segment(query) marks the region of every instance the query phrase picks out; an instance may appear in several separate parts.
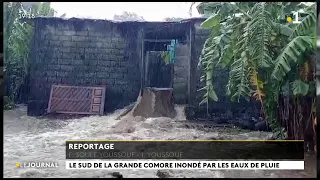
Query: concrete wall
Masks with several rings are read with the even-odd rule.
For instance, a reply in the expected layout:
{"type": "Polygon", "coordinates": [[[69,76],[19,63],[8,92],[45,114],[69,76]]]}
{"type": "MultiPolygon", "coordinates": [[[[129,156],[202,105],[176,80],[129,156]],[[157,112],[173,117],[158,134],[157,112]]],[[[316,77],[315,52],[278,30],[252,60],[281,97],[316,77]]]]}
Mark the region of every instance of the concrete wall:
{"type": "MultiPolygon", "coordinates": [[[[227,69],[216,69],[214,73],[214,78],[213,76],[214,84],[214,88],[220,101],[216,102],[212,102],[209,104],[210,110],[215,113],[224,113],[227,111],[236,112],[242,114],[244,113],[255,114],[257,113],[258,108],[255,108],[252,102],[251,103],[244,101],[240,103],[231,102],[229,97],[226,94],[226,86],[228,82],[229,75],[227,69]]],[[[198,62],[203,46],[210,33],[209,31],[200,27],[201,21],[194,23],[195,29],[195,38],[194,38],[195,56],[198,62]]],[[[204,87],[204,82],[200,82],[200,78],[203,74],[203,70],[197,69],[196,75],[197,81],[196,86],[195,84],[197,90],[204,87]]],[[[204,91],[196,92],[196,103],[198,104],[203,100],[204,91]]],[[[205,104],[202,109],[206,110],[205,104]]],[[[197,66],[193,68],[198,68],[197,66]]]]}
{"type": "Polygon", "coordinates": [[[176,48],[176,59],[174,65],[174,81],[173,85],[174,91],[174,99],[175,103],[180,104],[185,104],[187,103],[188,95],[187,93],[188,89],[188,79],[189,60],[189,48],[188,44],[178,44],[176,48]]]}
{"type": "MultiPolygon", "coordinates": [[[[120,108],[136,100],[140,89],[141,73],[141,67],[142,28],[139,23],[131,22],[116,23],[102,20],[74,19],[65,20],[57,18],[37,18],[34,22],[35,30],[34,41],[31,56],[30,79],[30,86],[28,111],[29,115],[38,115],[44,113],[47,107],[51,85],[54,84],[64,84],[80,86],[96,86],[103,85],[107,87],[105,109],[106,112],[120,108]]],[[[188,74],[198,67],[194,64],[198,61],[203,45],[209,34],[208,31],[200,28],[200,21],[194,24],[195,29],[194,36],[194,41],[189,47],[189,44],[179,44],[177,47],[176,61],[174,65],[174,81],[173,85],[175,102],[183,104],[188,102],[188,94],[196,98],[196,105],[202,100],[203,92],[195,92],[195,89],[199,89],[205,85],[200,83],[201,70],[196,70],[196,79],[188,87],[188,84],[194,75],[188,74]],[[197,86],[190,92],[190,86],[197,86]],[[193,46],[192,50],[194,54],[190,54],[190,48],[193,46]],[[190,55],[191,55],[193,60],[190,66],[190,55]]],[[[210,104],[210,108],[214,111],[226,111],[226,109],[249,109],[253,106],[248,103],[232,103],[225,94],[228,80],[228,71],[220,69],[214,73],[214,84],[219,100],[210,104]]]]}
{"type": "Polygon", "coordinates": [[[107,21],[100,21],[76,19],[66,20],[55,18],[39,18],[34,21],[35,31],[30,73],[29,114],[34,115],[42,114],[46,109],[52,84],[64,84],[82,86],[93,86],[106,85],[106,100],[105,111],[110,111],[122,107],[130,102],[135,101],[140,89],[140,50],[141,44],[140,28],[134,24],[126,23],[115,23],[107,21]]]}

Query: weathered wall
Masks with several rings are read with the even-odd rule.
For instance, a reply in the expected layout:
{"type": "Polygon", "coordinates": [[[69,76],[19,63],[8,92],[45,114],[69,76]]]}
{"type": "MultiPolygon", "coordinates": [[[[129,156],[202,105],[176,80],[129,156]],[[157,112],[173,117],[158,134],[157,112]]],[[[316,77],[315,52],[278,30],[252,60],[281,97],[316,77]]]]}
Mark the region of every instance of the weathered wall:
{"type": "MultiPolygon", "coordinates": [[[[226,113],[227,110],[234,113],[247,114],[247,113],[251,115],[257,113],[252,113],[257,111],[253,104],[245,101],[241,101],[241,103],[230,102],[230,98],[226,94],[226,86],[228,82],[228,69],[217,69],[214,74],[213,81],[214,79],[214,88],[216,92],[219,99],[218,102],[212,102],[209,104],[210,110],[214,113],[226,113]]],[[[201,22],[197,22],[194,24],[195,28],[195,44],[194,42],[196,56],[197,60],[199,59],[203,46],[210,33],[209,31],[200,27],[201,22]]],[[[204,82],[200,82],[200,78],[203,74],[202,75],[202,70],[198,69],[197,72],[197,81],[196,88],[197,90],[204,87],[204,82]]],[[[198,105],[203,98],[205,91],[201,91],[196,93],[196,101],[198,105]]],[[[206,107],[201,108],[206,110],[206,107]]],[[[193,68],[198,68],[197,66],[193,68]]]]}
{"type": "Polygon", "coordinates": [[[105,111],[110,111],[123,106],[130,102],[135,101],[140,89],[140,73],[139,69],[140,58],[140,35],[139,27],[132,23],[116,23],[100,20],[96,21],[92,20],[73,19],[65,20],[54,18],[41,18],[34,20],[35,32],[30,73],[30,84],[29,107],[28,111],[30,115],[38,115],[44,112],[48,102],[50,90],[52,84],[64,84],[82,86],[93,86],[106,85],[106,100],[105,111]]]}
{"type": "Polygon", "coordinates": [[[177,45],[176,50],[176,59],[174,65],[174,81],[173,85],[174,93],[174,99],[175,103],[180,104],[186,104],[187,102],[188,96],[187,92],[188,88],[188,79],[189,59],[189,48],[188,44],[181,44],[181,43],[177,45]]]}

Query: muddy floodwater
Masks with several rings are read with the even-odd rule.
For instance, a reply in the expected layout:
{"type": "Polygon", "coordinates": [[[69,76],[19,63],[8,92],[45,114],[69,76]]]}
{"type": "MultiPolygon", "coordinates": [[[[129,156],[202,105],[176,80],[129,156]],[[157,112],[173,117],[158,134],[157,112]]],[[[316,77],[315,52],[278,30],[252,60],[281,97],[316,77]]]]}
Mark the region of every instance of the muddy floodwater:
{"type": "MultiPolygon", "coordinates": [[[[135,128],[127,132],[115,130],[113,126],[122,121],[114,120],[123,110],[119,110],[107,116],[94,116],[70,119],[66,120],[49,118],[38,118],[26,116],[26,106],[18,106],[15,110],[4,111],[4,177],[9,178],[22,177],[35,178],[45,177],[97,178],[95,177],[106,178],[111,177],[110,173],[116,171],[114,170],[66,170],[65,165],[65,140],[85,139],[92,140],[104,139],[117,140],[137,140],[141,139],[162,140],[219,139],[268,139],[272,134],[265,132],[252,132],[235,129],[225,128],[217,128],[209,132],[198,129],[189,129],[181,127],[175,127],[176,121],[184,120],[183,109],[181,106],[175,106],[178,113],[176,119],[162,118],[150,118],[135,124],[135,128]],[[34,162],[37,161],[50,161],[59,163],[59,168],[43,168],[39,169],[25,168],[17,168],[15,163],[34,162]]],[[[309,178],[316,177],[316,160],[314,156],[306,154],[305,171],[286,171],[238,170],[234,171],[226,170],[162,170],[168,177],[207,178],[274,178],[283,177],[294,178],[309,178]]],[[[147,178],[145,177],[156,178],[160,176],[158,170],[115,170],[118,172],[122,174],[124,178],[147,178]]]]}

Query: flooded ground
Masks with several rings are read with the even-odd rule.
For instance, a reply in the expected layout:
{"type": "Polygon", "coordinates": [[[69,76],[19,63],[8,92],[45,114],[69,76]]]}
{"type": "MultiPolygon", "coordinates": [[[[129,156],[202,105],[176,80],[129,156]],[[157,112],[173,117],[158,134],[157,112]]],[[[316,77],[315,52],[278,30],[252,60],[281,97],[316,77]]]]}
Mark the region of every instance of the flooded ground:
{"type": "MultiPolygon", "coordinates": [[[[121,140],[132,140],[143,139],[166,140],[215,139],[268,139],[272,134],[265,132],[251,132],[227,128],[217,128],[213,131],[207,132],[196,129],[179,128],[176,121],[181,121],[185,119],[183,115],[183,108],[179,106],[176,107],[178,114],[175,119],[163,118],[150,118],[143,122],[121,121],[115,119],[123,110],[119,110],[107,116],[95,116],[71,119],[68,120],[27,117],[26,112],[26,107],[20,105],[18,108],[4,112],[4,177],[8,178],[21,177],[54,177],[93,178],[97,177],[104,178],[110,177],[110,171],[106,170],[65,170],[65,140],[85,139],[94,140],[100,139],[121,140]],[[15,162],[29,162],[32,161],[52,161],[59,162],[59,168],[36,169],[20,168],[15,167],[15,162]],[[126,123],[131,123],[132,128],[128,132],[125,126],[126,123]]],[[[257,170],[253,171],[205,170],[172,170],[164,172],[170,177],[205,178],[278,178],[282,178],[286,177],[291,178],[316,177],[316,161],[315,157],[307,155],[304,171],[267,171],[257,170]]],[[[147,178],[145,177],[155,178],[159,176],[159,172],[155,170],[118,170],[126,178],[147,178]]]]}

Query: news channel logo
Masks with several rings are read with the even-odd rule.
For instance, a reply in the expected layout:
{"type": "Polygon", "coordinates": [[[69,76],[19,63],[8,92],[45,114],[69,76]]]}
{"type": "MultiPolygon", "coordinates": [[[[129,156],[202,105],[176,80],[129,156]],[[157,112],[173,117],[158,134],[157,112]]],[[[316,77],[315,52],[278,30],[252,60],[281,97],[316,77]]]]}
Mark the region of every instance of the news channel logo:
{"type": "Polygon", "coordinates": [[[294,12],[290,15],[286,16],[286,20],[288,23],[292,23],[297,24],[301,23],[300,12],[296,11],[297,12],[294,12]]]}
{"type": "Polygon", "coordinates": [[[58,162],[43,162],[37,161],[39,162],[16,162],[15,165],[17,168],[58,168],[59,166],[58,162]]]}

